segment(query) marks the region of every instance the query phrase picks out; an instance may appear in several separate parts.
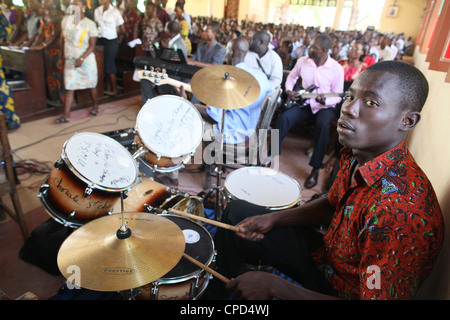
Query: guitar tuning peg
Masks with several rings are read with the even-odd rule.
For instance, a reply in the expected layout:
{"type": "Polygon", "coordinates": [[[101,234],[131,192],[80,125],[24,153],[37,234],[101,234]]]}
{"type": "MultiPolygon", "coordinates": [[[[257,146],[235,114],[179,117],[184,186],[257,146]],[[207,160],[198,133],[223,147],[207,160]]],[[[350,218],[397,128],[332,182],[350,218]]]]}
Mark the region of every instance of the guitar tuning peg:
{"type": "Polygon", "coordinates": [[[166,79],[167,77],[167,73],[166,69],[162,69],[162,79],[166,79]]]}

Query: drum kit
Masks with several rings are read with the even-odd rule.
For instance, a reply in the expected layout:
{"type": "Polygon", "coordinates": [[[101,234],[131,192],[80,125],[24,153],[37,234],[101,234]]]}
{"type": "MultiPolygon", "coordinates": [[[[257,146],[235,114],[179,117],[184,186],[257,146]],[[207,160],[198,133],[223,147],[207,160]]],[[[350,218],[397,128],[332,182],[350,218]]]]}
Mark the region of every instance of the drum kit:
{"type": "MultiPolygon", "coordinates": [[[[54,168],[43,181],[38,196],[47,213],[58,222],[73,230],[61,245],[57,257],[58,266],[67,283],[90,290],[108,292],[120,292],[125,299],[157,300],[178,299],[197,300],[204,292],[213,276],[224,282],[230,281],[213,270],[216,252],[211,234],[204,228],[203,223],[234,231],[238,228],[204,216],[205,212],[201,198],[170,192],[170,188],[140,174],[138,160],[155,172],[171,172],[182,168],[190,159],[202,140],[203,121],[197,109],[188,101],[176,96],[162,95],[147,101],[138,113],[135,130],[136,153],[132,153],[115,140],[105,135],[88,132],[76,133],[64,143],[60,159],[55,162],[54,168]],[[114,212],[113,207],[120,204],[120,212],[114,212]]],[[[230,174],[225,183],[225,189],[231,199],[241,199],[276,210],[292,207],[300,202],[300,188],[296,182],[286,175],[269,168],[245,167],[230,174]],[[274,194],[282,195],[272,202],[274,194]]],[[[223,120],[226,110],[244,107],[255,101],[259,94],[258,82],[248,73],[232,66],[215,66],[202,69],[195,74],[191,83],[193,93],[206,104],[223,109],[223,120]]],[[[219,164],[217,195],[225,190],[221,187],[221,169],[219,164]]]]}

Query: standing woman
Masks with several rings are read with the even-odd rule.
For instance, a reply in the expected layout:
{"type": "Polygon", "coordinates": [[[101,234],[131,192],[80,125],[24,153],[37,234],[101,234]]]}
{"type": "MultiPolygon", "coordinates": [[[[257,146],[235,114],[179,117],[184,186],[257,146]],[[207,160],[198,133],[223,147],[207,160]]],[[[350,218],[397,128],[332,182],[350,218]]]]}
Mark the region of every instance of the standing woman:
{"type": "Polygon", "coordinates": [[[112,95],[117,95],[117,82],[116,78],[117,68],[115,63],[115,59],[119,48],[117,28],[119,28],[119,34],[125,34],[124,20],[119,10],[111,4],[111,0],[100,0],[100,6],[95,9],[94,14],[94,19],[98,27],[98,44],[104,46],[104,72],[107,76],[106,80],[106,92],[112,95]]]}
{"type": "Polygon", "coordinates": [[[47,95],[49,101],[58,104],[63,103],[64,99],[63,69],[59,68],[58,58],[60,58],[61,40],[61,21],[64,15],[64,14],[60,9],[60,2],[57,0],[44,0],[43,7],[45,11],[45,15],[41,20],[41,25],[38,33],[38,37],[30,47],[30,49],[41,50],[39,49],[44,49],[45,76],[46,81],[47,95]]]}
{"type": "Polygon", "coordinates": [[[59,123],[66,123],[70,121],[70,111],[74,98],[74,90],[90,89],[91,97],[93,101],[93,108],[89,113],[94,116],[98,114],[97,91],[98,73],[96,60],[94,52],[98,35],[98,31],[95,22],[85,16],[86,4],[86,0],[74,0],[69,8],[73,9],[75,14],[67,14],[62,21],[62,50],[61,55],[64,59],[64,81],[66,92],[65,99],[64,114],[55,121],[59,123]]]}
{"type": "Polygon", "coordinates": [[[191,42],[189,38],[190,31],[190,27],[189,22],[185,19],[184,12],[184,6],[183,2],[177,2],[175,6],[175,10],[174,11],[176,20],[178,20],[180,28],[180,34],[185,42],[186,44],[186,48],[189,56],[191,54],[192,48],[191,42]]]}
{"type": "MultiPolygon", "coordinates": [[[[15,110],[14,100],[13,100],[11,91],[6,81],[4,73],[2,66],[2,60],[0,54],[0,110],[4,115],[6,123],[7,129],[14,129],[20,127],[20,119],[15,110]]],[[[0,40],[7,38],[11,31],[9,23],[7,19],[3,14],[1,7],[0,8],[0,40]]]]}
{"type": "Polygon", "coordinates": [[[12,43],[16,41],[26,32],[25,15],[23,9],[14,5],[12,0],[2,0],[6,7],[4,14],[7,18],[12,29],[12,31],[7,41],[8,43],[12,43]]]}

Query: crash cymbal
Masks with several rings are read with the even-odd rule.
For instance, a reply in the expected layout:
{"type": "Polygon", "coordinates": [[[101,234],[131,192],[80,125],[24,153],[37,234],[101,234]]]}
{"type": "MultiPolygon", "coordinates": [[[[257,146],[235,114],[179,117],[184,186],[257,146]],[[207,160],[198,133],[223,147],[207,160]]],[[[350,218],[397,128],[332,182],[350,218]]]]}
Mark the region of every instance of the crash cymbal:
{"type": "Polygon", "coordinates": [[[63,243],[58,253],[57,264],[62,274],[74,284],[86,289],[109,292],[127,290],[148,284],[160,278],[174,268],[181,258],[185,249],[185,238],[180,228],[167,218],[148,213],[124,213],[125,224],[122,224],[122,214],[114,214],[96,219],[75,230],[63,243]],[[130,235],[118,237],[118,230],[125,225],[127,231],[131,231],[130,235]],[[80,277],[75,277],[78,270],[80,277]],[[80,283],[75,283],[78,278],[80,283]]]}
{"type": "Polygon", "coordinates": [[[229,65],[215,65],[198,70],[191,79],[191,86],[193,94],[201,101],[207,105],[222,109],[238,109],[249,105],[257,99],[260,93],[260,87],[256,79],[248,72],[242,69],[229,65]]]}

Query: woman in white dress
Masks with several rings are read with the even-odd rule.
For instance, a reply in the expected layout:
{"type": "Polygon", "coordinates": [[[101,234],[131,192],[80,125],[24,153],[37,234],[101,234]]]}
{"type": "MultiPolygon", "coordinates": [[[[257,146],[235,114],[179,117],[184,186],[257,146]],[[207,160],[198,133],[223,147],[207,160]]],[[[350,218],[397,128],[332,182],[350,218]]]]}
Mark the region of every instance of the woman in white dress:
{"type": "Polygon", "coordinates": [[[61,22],[63,38],[64,71],[64,82],[66,91],[64,113],[61,117],[56,120],[60,123],[66,123],[70,121],[70,111],[74,98],[74,90],[90,89],[91,96],[93,101],[93,108],[90,112],[91,115],[97,115],[98,111],[97,91],[98,73],[96,60],[94,52],[98,34],[97,26],[94,21],[85,16],[86,4],[86,0],[74,0],[68,11],[71,9],[74,14],[66,14],[61,22]]]}

